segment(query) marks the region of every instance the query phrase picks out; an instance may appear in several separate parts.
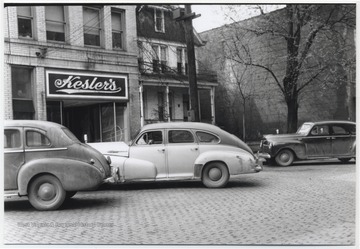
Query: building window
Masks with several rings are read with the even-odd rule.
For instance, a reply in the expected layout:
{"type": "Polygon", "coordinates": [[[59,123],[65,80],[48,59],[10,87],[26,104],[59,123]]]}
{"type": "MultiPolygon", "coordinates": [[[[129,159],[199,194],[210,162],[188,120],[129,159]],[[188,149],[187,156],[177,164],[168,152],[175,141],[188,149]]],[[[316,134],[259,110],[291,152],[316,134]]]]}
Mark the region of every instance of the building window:
{"type": "Polygon", "coordinates": [[[50,41],[56,41],[65,42],[65,22],[64,7],[62,6],[46,6],[45,19],[46,17],[46,30],[47,40],[50,41]]]}
{"type": "Polygon", "coordinates": [[[181,48],[177,48],[177,72],[178,74],[182,74],[183,72],[183,49],[181,48]]]}
{"type": "Polygon", "coordinates": [[[17,7],[18,23],[18,33],[19,37],[28,38],[33,38],[33,30],[32,32],[33,26],[33,15],[32,11],[31,6],[21,6],[17,7]]]}
{"type": "Polygon", "coordinates": [[[157,9],[155,8],[154,10],[155,24],[155,30],[156,32],[160,32],[164,33],[165,31],[164,13],[164,11],[159,9],[157,9]]]}
{"type": "Polygon", "coordinates": [[[100,8],[88,7],[83,7],[83,13],[84,33],[84,43],[85,45],[96,46],[100,46],[101,23],[100,12],[100,8]]]}
{"type": "Polygon", "coordinates": [[[116,10],[118,11],[112,11],[111,15],[112,27],[112,40],[113,48],[116,49],[124,49],[124,12],[122,11],[116,10]]]}
{"type": "Polygon", "coordinates": [[[35,111],[33,103],[32,90],[32,69],[23,67],[13,67],[11,72],[12,76],[12,90],[13,112],[13,119],[33,119],[35,111]]]}
{"type": "Polygon", "coordinates": [[[153,55],[154,53],[153,60],[153,72],[160,73],[160,72],[163,73],[167,72],[167,47],[165,46],[156,45],[152,45],[153,55]]]}

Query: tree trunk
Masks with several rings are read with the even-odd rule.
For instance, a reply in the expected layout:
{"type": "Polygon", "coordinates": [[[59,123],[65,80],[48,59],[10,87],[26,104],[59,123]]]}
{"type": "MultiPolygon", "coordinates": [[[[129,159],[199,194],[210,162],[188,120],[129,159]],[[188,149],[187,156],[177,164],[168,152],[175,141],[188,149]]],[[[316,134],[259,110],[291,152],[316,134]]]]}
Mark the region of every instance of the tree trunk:
{"type": "Polygon", "coordinates": [[[297,98],[295,98],[293,97],[287,101],[288,114],[287,115],[287,133],[294,133],[297,131],[298,121],[298,107],[297,98]]]}

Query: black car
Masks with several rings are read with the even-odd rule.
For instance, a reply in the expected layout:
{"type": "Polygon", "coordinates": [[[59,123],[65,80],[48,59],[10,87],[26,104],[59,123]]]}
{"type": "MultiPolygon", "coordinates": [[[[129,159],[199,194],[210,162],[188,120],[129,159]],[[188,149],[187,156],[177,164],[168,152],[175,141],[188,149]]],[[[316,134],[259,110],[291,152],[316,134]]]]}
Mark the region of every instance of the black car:
{"type": "Polygon", "coordinates": [[[316,159],[325,158],[337,158],[343,162],[347,162],[356,156],[355,150],[356,148],[356,123],[348,121],[323,121],[319,122],[307,122],[302,125],[295,134],[269,135],[265,135],[260,144],[260,152],[266,153],[270,154],[271,158],[280,166],[289,166],[296,160],[316,159]]]}

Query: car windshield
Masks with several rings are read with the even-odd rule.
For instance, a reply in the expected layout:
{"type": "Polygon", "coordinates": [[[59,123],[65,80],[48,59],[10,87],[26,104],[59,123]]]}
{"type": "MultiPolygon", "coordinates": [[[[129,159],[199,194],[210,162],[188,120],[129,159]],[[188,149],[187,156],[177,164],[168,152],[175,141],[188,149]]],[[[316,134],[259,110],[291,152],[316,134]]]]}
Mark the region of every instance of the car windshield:
{"type": "Polygon", "coordinates": [[[297,130],[296,134],[303,135],[307,135],[309,132],[312,126],[312,124],[305,123],[297,130]]]}
{"type": "Polygon", "coordinates": [[[67,136],[68,137],[73,141],[77,143],[81,143],[80,142],[76,136],[67,128],[62,128],[62,129],[67,136]]]}

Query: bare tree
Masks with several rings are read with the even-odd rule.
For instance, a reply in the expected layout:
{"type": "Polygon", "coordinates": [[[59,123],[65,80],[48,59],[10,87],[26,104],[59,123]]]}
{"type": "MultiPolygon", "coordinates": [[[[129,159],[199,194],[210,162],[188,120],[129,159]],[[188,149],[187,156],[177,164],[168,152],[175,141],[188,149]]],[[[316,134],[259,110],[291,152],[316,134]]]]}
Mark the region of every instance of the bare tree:
{"type": "MultiPolygon", "coordinates": [[[[262,16],[251,22],[238,22],[228,26],[224,32],[227,49],[226,57],[234,62],[266,71],[272,77],[282,94],[287,106],[287,132],[296,132],[298,121],[299,96],[310,84],[329,84],[334,82],[326,82],[327,75],[339,71],[334,67],[346,71],[345,67],[354,67],[354,56],[349,56],[349,51],[355,51],[353,46],[349,45],[343,31],[349,28],[353,29],[355,25],[355,5],[287,5],[285,9],[269,14],[265,14],[261,11],[262,16]],[[259,54],[255,54],[260,52],[247,45],[255,39],[271,40],[278,39],[285,43],[286,53],[283,59],[284,65],[284,70],[274,69],[274,63],[259,59],[259,54]]],[[[263,50],[259,53],[266,53],[270,51],[263,50]]],[[[235,8],[233,5],[228,8],[235,8]]]]}

